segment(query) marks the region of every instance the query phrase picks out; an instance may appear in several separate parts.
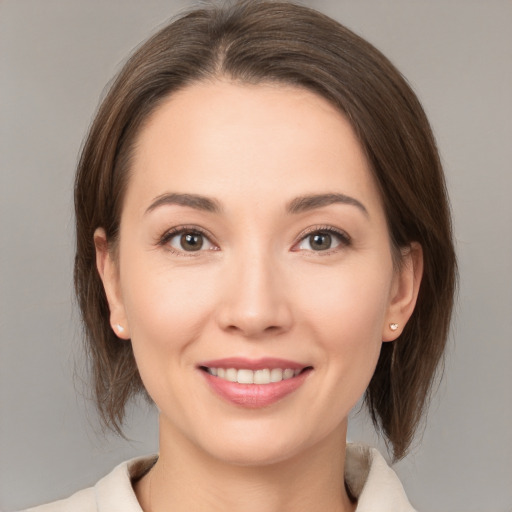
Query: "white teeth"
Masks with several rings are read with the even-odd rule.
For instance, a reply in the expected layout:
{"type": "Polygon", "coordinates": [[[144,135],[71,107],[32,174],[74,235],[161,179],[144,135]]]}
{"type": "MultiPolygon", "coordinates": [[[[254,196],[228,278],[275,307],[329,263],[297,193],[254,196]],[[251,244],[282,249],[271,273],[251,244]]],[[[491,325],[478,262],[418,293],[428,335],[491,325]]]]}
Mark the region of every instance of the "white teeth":
{"type": "Polygon", "coordinates": [[[237,382],[237,370],[233,368],[230,368],[226,370],[225,379],[231,382],[237,382]]]}
{"type": "Polygon", "coordinates": [[[282,380],[283,380],[283,370],[278,368],[275,368],[270,371],[270,382],[278,382],[282,380]]]}
{"type": "Polygon", "coordinates": [[[283,373],[283,380],[291,378],[294,376],[294,370],[290,369],[285,369],[283,373]]]}
{"type": "Polygon", "coordinates": [[[258,370],[254,372],[254,383],[257,384],[266,384],[270,382],[270,370],[268,369],[261,369],[263,370],[258,370]]]}
{"type": "Polygon", "coordinates": [[[254,371],[249,369],[221,368],[207,368],[208,373],[219,378],[232,382],[244,384],[266,384],[278,382],[292,378],[300,374],[302,370],[298,369],[294,370],[289,368],[283,369],[279,368],[267,369],[262,369],[254,371]]]}
{"type": "Polygon", "coordinates": [[[237,373],[237,381],[238,383],[247,384],[252,384],[254,381],[254,372],[250,370],[246,369],[239,369],[237,373]]]}

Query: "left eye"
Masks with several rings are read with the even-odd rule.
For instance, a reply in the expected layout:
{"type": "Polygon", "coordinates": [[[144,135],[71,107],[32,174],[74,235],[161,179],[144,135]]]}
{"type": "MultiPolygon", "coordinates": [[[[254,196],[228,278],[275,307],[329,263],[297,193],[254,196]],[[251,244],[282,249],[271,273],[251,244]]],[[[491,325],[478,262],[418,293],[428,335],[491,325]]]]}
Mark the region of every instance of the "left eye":
{"type": "Polygon", "coordinates": [[[214,248],[214,245],[206,236],[199,232],[193,231],[182,231],[184,232],[177,233],[167,239],[167,243],[173,248],[179,251],[186,252],[196,252],[202,250],[210,250],[214,248]]]}
{"type": "Polygon", "coordinates": [[[297,248],[300,250],[314,251],[318,252],[336,248],[344,243],[346,244],[349,242],[340,234],[330,231],[320,230],[322,231],[316,231],[309,234],[300,242],[297,248]]]}

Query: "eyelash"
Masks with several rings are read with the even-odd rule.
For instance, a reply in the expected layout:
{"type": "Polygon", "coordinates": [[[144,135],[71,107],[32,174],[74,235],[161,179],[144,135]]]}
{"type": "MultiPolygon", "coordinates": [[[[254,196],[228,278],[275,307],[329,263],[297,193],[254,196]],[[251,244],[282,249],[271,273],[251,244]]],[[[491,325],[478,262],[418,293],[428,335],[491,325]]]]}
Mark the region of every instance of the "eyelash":
{"type": "Polygon", "coordinates": [[[201,235],[213,245],[215,244],[212,240],[213,237],[205,230],[197,226],[186,226],[188,225],[172,228],[163,234],[158,241],[158,245],[166,248],[170,252],[178,256],[193,257],[197,255],[205,250],[191,251],[180,251],[171,246],[169,242],[176,236],[186,234],[201,235]]]}
{"type": "Polygon", "coordinates": [[[351,245],[352,241],[349,235],[344,231],[328,225],[319,225],[315,226],[311,226],[299,235],[297,242],[294,243],[293,247],[297,247],[310,236],[317,233],[326,234],[333,236],[339,240],[339,246],[321,251],[307,251],[318,256],[327,256],[351,245]]]}
{"type": "MultiPolygon", "coordinates": [[[[310,250],[309,253],[313,253],[319,256],[326,256],[340,250],[339,246],[348,248],[351,244],[351,237],[345,232],[328,225],[321,225],[317,226],[311,226],[299,235],[296,242],[292,245],[292,251],[298,252],[298,249],[293,250],[311,235],[316,233],[327,234],[335,237],[340,241],[340,245],[331,249],[327,249],[322,251],[316,251],[310,250]]],[[[213,237],[205,230],[197,226],[185,226],[187,225],[173,228],[164,233],[158,241],[157,245],[164,247],[171,253],[181,256],[191,257],[198,256],[198,253],[205,252],[204,250],[192,251],[181,251],[172,247],[169,243],[173,238],[179,235],[186,234],[200,235],[204,237],[213,245],[215,244],[212,240],[213,237]]],[[[219,250],[218,249],[209,249],[211,250],[219,250]]]]}

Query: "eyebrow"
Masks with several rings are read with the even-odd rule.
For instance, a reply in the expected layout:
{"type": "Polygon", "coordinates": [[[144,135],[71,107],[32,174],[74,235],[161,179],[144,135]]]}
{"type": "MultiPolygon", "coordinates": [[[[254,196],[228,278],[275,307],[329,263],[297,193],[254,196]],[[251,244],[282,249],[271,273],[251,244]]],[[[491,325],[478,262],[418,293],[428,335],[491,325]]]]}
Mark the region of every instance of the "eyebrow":
{"type": "Polygon", "coordinates": [[[219,202],[217,200],[200,195],[192,194],[167,193],[156,197],[146,210],[145,214],[150,212],[163,205],[177,205],[184,206],[199,210],[215,213],[220,213],[222,209],[219,202]]]}
{"type": "MultiPolygon", "coordinates": [[[[367,210],[363,204],[355,198],[339,193],[327,193],[325,194],[316,194],[301,196],[294,199],[288,203],[286,209],[288,213],[295,214],[301,213],[334,204],[344,204],[354,206],[358,208],[367,216],[369,215],[367,210]]],[[[150,212],[163,205],[179,205],[213,213],[220,213],[222,210],[220,203],[215,199],[196,194],[166,193],[155,198],[146,210],[145,214],[150,212]]]]}
{"type": "Polygon", "coordinates": [[[327,206],[334,204],[342,204],[354,206],[361,210],[366,216],[369,216],[368,211],[364,205],[361,202],[354,198],[340,193],[329,193],[325,194],[317,194],[298,197],[292,200],[287,206],[287,210],[289,213],[296,214],[327,206]]]}

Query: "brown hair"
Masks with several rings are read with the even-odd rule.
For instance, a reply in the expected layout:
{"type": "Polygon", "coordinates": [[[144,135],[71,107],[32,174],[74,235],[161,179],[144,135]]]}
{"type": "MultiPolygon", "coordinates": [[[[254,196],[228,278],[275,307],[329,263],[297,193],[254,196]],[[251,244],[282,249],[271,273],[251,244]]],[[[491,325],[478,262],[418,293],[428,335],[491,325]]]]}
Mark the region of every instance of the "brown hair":
{"type": "Polygon", "coordinates": [[[76,175],[75,197],[77,245],[74,276],[77,295],[83,318],[95,387],[96,403],[105,423],[120,432],[126,403],[130,397],[144,390],[129,343],[121,343],[110,328],[108,303],[96,267],[93,234],[97,227],[104,227],[110,246],[116,246],[124,192],[128,179],[133,145],[143,123],[165,97],[191,83],[221,77],[248,83],[278,82],[308,89],[327,99],[349,119],[366,154],[382,196],[394,249],[406,247],[413,241],[420,242],[424,253],[424,274],[415,311],[398,340],[383,344],[378,364],[365,396],[373,420],[392,445],[395,458],[404,457],[427,403],[435,373],[444,351],[450,322],[456,278],[456,268],[449,209],[442,168],[431,129],[418,99],[395,67],[374,47],[335,21],[311,9],[286,2],[244,0],[221,7],[210,6],[190,12],[165,27],[140,47],[123,68],[100,107],[85,143],[76,175]]]}

